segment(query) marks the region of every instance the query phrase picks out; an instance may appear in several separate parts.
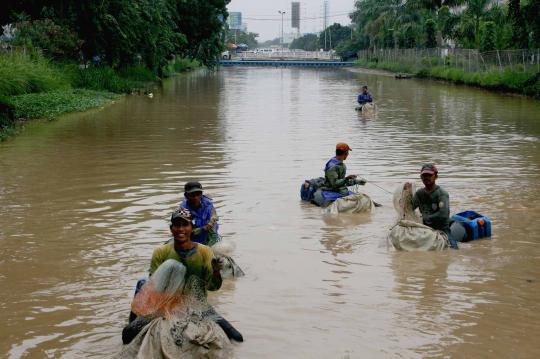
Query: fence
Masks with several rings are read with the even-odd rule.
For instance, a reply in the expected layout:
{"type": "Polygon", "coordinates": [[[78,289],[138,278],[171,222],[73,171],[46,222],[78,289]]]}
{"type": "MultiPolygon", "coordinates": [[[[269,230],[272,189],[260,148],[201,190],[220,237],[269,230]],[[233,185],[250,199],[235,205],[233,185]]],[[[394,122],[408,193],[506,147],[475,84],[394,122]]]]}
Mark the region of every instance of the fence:
{"type": "Polygon", "coordinates": [[[461,49],[432,48],[428,49],[392,49],[362,50],[358,52],[358,59],[370,62],[393,62],[408,66],[414,69],[438,66],[457,68],[467,72],[503,71],[507,69],[528,72],[540,72],[540,49],[510,50],[498,50],[483,52],[473,49],[461,49]]]}

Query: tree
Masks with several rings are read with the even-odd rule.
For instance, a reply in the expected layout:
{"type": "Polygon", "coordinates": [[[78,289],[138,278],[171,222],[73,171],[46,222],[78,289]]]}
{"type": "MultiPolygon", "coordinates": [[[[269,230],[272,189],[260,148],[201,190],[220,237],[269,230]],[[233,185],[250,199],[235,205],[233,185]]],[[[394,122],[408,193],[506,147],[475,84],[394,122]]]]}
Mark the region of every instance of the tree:
{"type": "Polygon", "coordinates": [[[495,32],[495,23],[492,21],[487,21],[482,24],[481,31],[481,38],[480,47],[481,51],[490,51],[496,49],[495,39],[496,41],[495,32]]]}
{"type": "Polygon", "coordinates": [[[226,42],[230,44],[231,43],[240,44],[242,43],[248,45],[249,48],[255,48],[258,46],[258,42],[256,38],[260,35],[255,33],[238,30],[234,30],[226,29],[226,42]]]}
{"type": "Polygon", "coordinates": [[[427,48],[433,48],[437,46],[436,33],[436,24],[434,20],[432,19],[428,19],[425,23],[426,42],[425,44],[427,48]]]}
{"type": "Polygon", "coordinates": [[[526,22],[528,28],[530,32],[529,47],[532,48],[540,48],[540,0],[531,0],[523,9],[524,18],[526,22]]]}
{"type": "Polygon", "coordinates": [[[104,62],[116,67],[128,65],[140,59],[151,69],[158,73],[174,54],[197,59],[206,64],[214,64],[223,48],[223,36],[224,22],[227,16],[226,6],[229,0],[87,0],[83,1],[73,0],[35,0],[21,1],[9,0],[3,7],[0,17],[2,22],[14,21],[23,16],[35,20],[51,19],[56,24],[74,31],[83,42],[82,50],[87,58],[98,54],[104,62]]]}
{"type": "Polygon", "coordinates": [[[264,48],[270,47],[271,46],[280,45],[281,43],[281,39],[280,37],[269,40],[268,40],[262,43],[259,43],[259,47],[264,48]]]}
{"type": "Polygon", "coordinates": [[[328,27],[320,34],[319,39],[319,47],[326,50],[331,49],[335,49],[342,41],[347,40],[351,38],[351,29],[342,25],[338,23],[334,23],[334,24],[328,27]],[[326,42],[325,39],[325,33],[326,35],[326,42]]]}
{"type": "Polygon", "coordinates": [[[318,48],[319,39],[317,35],[315,34],[305,34],[305,35],[301,37],[294,40],[293,41],[289,46],[289,48],[294,49],[300,49],[308,51],[316,51],[320,48],[318,48]]]}
{"type": "Polygon", "coordinates": [[[508,5],[509,9],[508,14],[509,18],[512,28],[512,42],[515,48],[527,48],[527,39],[526,26],[523,15],[521,11],[520,4],[520,0],[509,0],[508,5]]]}

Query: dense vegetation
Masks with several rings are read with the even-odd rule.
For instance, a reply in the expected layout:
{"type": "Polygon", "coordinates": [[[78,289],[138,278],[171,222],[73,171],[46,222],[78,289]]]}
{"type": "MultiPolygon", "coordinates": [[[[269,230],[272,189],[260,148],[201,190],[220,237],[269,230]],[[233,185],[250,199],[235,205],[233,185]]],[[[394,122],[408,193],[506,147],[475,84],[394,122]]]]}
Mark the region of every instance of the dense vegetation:
{"type": "Polygon", "coordinates": [[[15,44],[29,44],[43,49],[46,54],[55,58],[88,59],[99,57],[100,61],[115,68],[141,63],[158,74],[173,55],[194,59],[208,65],[214,64],[223,47],[223,24],[227,17],[227,0],[92,0],[85,1],[71,0],[43,0],[21,1],[8,0],[4,3],[0,18],[0,24],[13,23],[18,30],[20,39],[15,39],[15,44]]]}
{"type": "Polygon", "coordinates": [[[448,46],[479,49],[485,51],[497,49],[520,49],[540,47],[540,0],[510,0],[506,3],[490,0],[438,0],[434,1],[422,0],[358,0],[355,4],[355,10],[351,17],[356,27],[353,38],[347,46],[355,50],[371,48],[402,48],[448,46]]]}
{"type": "Polygon", "coordinates": [[[64,112],[77,111],[101,105],[116,97],[115,93],[126,93],[150,81],[192,68],[200,63],[210,66],[215,64],[224,46],[224,23],[227,17],[226,6],[230,0],[92,0],[85,1],[65,0],[39,0],[19,1],[9,0],[4,2],[0,14],[0,23],[3,27],[0,38],[0,139],[12,130],[17,120],[44,117],[50,118],[64,112]]]}

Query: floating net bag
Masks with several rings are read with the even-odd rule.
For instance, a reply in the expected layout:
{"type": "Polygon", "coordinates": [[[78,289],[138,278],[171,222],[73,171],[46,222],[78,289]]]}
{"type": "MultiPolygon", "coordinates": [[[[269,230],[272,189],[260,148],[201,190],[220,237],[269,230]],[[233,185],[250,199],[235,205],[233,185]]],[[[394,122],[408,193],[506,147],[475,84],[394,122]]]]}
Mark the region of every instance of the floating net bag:
{"type": "Polygon", "coordinates": [[[342,213],[358,213],[367,212],[371,211],[373,207],[373,203],[370,197],[365,194],[361,193],[356,193],[340,198],[336,199],[332,204],[325,208],[325,213],[335,214],[342,213]]]}
{"type": "Polygon", "coordinates": [[[134,299],[132,305],[132,311],[142,318],[146,318],[145,325],[133,340],[128,344],[123,346],[118,358],[126,359],[143,358],[157,358],[170,359],[174,358],[193,359],[203,358],[224,359],[233,357],[232,345],[224,331],[214,320],[214,316],[206,300],[204,284],[200,278],[192,276],[185,280],[186,269],[180,262],[173,260],[168,260],[159,267],[141,291],[134,299]]]}
{"type": "Polygon", "coordinates": [[[404,190],[403,184],[394,191],[393,201],[394,207],[398,215],[396,223],[390,230],[388,237],[389,242],[398,250],[409,251],[418,251],[441,250],[446,249],[449,245],[448,237],[444,232],[433,229],[423,224],[420,216],[417,215],[413,209],[412,200],[413,194],[416,190],[414,184],[410,190],[404,190]]]}

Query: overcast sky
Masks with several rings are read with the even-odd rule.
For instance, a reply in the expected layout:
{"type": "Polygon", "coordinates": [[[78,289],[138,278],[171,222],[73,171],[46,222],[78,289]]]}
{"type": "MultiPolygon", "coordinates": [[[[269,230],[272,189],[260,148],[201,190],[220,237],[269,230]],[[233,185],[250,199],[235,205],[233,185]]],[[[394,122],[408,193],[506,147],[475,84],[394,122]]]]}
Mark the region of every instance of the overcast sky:
{"type": "MultiPolygon", "coordinates": [[[[284,20],[284,33],[291,32],[291,21],[290,17],[291,7],[291,0],[231,0],[228,6],[228,10],[242,12],[243,22],[247,24],[247,31],[260,34],[258,41],[263,41],[273,39],[280,36],[281,22],[281,16],[277,10],[285,11],[284,20]]],[[[300,31],[304,33],[321,31],[323,26],[323,0],[300,0],[301,16],[300,31]]],[[[355,0],[329,0],[329,16],[328,21],[330,25],[336,22],[345,25],[350,24],[350,20],[347,14],[353,11],[355,0]]]]}

